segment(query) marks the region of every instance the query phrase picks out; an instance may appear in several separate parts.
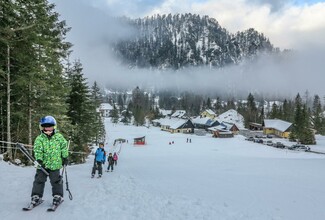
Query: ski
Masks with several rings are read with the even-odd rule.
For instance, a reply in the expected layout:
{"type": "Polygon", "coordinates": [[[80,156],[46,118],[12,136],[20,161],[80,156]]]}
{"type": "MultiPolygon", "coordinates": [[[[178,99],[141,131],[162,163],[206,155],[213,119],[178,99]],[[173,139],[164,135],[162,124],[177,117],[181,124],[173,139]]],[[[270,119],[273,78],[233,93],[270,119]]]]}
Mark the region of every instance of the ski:
{"type": "Polygon", "coordinates": [[[40,200],[39,202],[35,204],[31,203],[30,202],[29,206],[22,208],[23,211],[29,211],[41,204],[42,204],[44,200],[40,200]]]}
{"type": "Polygon", "coordinates": [[[52,205],[49,209],[48,207],[47,212],[55,212],[56,210],[59,206],[64,200],[62,198],[61,202],[55,205],[52,205]]]}
{"type": "MultiPolygon", "coordinates": [[[[103,176],[100,175],[98,176],[97,177],[97,178],[101,178],[103,176]]],[[[95,175],[92,175],[91,178],[95,178],[95,175]]]]}

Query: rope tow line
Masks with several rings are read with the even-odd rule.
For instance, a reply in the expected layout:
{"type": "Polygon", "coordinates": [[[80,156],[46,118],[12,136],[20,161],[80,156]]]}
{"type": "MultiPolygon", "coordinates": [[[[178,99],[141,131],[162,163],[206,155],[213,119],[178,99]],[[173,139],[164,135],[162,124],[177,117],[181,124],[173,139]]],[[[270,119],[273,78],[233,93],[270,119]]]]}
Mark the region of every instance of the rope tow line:
{"type": "MultiPolygon", "coordinates": [[[[0,143],[11,144],[9,145],[13,145],[16,147],[1,146],[0,146],[1,148],[12,149],[18,149],[16,145],[17,143],[10,142],[4,141],[0,141],[0,143]]],[[[87,154],[89,153],[81,152],[68,151],[69,153],[74,154],[87,154]]],[[[27,147],[29,150],[33,150],[33,145],[23,144],[21,142],[22,145],[27,146],[27,147]]]]}

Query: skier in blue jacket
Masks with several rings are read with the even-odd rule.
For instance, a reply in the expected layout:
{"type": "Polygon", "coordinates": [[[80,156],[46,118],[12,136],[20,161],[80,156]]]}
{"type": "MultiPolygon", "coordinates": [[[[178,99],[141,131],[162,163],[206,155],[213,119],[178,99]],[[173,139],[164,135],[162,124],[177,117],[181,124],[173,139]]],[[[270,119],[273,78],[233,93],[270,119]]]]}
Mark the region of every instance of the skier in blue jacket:
{"type": "Polygon", "coordinates": [[[99,143],[99,145],[98,149],[97,149],[95,154],[94,165],[92,170],[92,174],[91,177],[93,178],[96,172],[97,169],[98,171],[98,177],[100,178],[102,175],[102,165],[105,164],[106,157],[106,153],[104,149],[104,145],[103,143],[99,143]]]}

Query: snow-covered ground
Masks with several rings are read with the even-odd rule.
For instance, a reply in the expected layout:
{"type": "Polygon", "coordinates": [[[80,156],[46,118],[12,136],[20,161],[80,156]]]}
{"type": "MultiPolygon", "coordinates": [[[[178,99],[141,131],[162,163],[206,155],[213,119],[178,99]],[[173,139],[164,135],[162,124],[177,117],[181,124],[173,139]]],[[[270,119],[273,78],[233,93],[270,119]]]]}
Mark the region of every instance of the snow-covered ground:
{"type": "MultiPolygon", "coordinates": [[[[1,186],[0,197],[0,213],[1,219],[11,220],[32,219],[76,219],[80,220],[87,219],[146,220],[246,220],[325,220],[325,176],[324,172],[325,162],[325,155],[312,153],[291,151],[245,141],[243,135],[228,139],[221,139],[213,138],[209,135],[203,136],[180,134],[171,134],[154,127],[149,128],[119,125],[112,125],[108,119],[106,122],[108,151],[117,151],[121,148],[118,164],[112,173],[104,172],[102,179],[90,178],[93,156],[89,156],[87,163],[68,167],[69,186],[74,198],[71,202],[65,194],[65,202],[53,213],[47,213],[46,209],[50,204],[52,199],[50,183],[47,181],[44,196],[45,202],[30,212],[24,212],[20,209],[29,203],[32,184],[35,171],[34,167],[19,167],[0,161],[0,182],[1,186]],[[147,145],[139,147],[132,146],[133,138],[146,135],[147,145]],[[111,146],[116,138],[126,138],[128,142],[121,145],[111,146]],[[191,138],[191,143],[186,142],[187,138],[191,138]],[[174,140],[174,144],[168,144],[174,140]]],[[[325,149],[325,141],[323,137],[317,135],[317,148],[325,149]]]]}

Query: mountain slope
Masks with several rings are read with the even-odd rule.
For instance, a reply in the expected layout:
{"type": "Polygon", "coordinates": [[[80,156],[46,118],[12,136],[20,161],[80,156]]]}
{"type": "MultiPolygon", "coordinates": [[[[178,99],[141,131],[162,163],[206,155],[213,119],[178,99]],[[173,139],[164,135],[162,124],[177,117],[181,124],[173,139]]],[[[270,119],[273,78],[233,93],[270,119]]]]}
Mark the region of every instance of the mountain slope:
{"type": "Polygon", "coordinates": [[[274,47],[266,37],[253,29],[249,29],[245,31],[234,34],[229,33],[226,29],[221,27],[215,19],[194,14],[158,15],[135,20],[127,19],[127,21],[137,31],[132,39],[119,41],[114,44],[114,50],[129,66],[144,67],[169,68],[177,69],[182,67],[189,66],[207,65],[215,67],[221,67],[230,64],[235,64],[239,63],[245,59],[252,59],[259,53],[266,52],[270,53],[275,51],[274,47]]]}
{"type": "MultiPolygon", "coordinates": [[[[200,136],[185,134],[172,134],[155,127],[126,126],[119,124],[112,124],[108,118],[106,121],[107,141],[106,151],[115,151],[112,146],[115,139],[120,138],[128,139],[128,143],[122,144],[118,165],[114,168],[114,172],[104,172],[102,179],[91,179],[90,175],[94,157],[90,155],[85,164],[68,166],[69,187],[73,195],[73,201],[69,200],[65,190],[65,200],[55,213],[47,213],[46,209],[52,201],[50,182],[46,183],[44,196],[45,202],[30,212],[24,212],[20,209],[28,204],[35,171],[34,167],[19,167],[0,161],[0,215],[2,219],[10,220],[25,219],[58,219],[62,220],[75,219],[81,220],[94,219],[141,220],[147,219],[154,220],[195,220],[199,219],[214,220],[261,220],[288,219],[303,220],[308,219],[323,220],[325,216],[323,205],[325,201],[324,187],[325,183],[325,178],[322,174],[324,163],[324,156],[305,152],[288,151],[246,141],[241,135],[233,138],[213,138],[209,136],[200,136]],[[147,144],[143,146],[133,146],[133,138],[146,135],[147,144]],[[186,143],[186,138],[191,138],[191,143],[186,143]],[[168,145],[171,140],[174,144],[168,145]]],[[[324,148],[325,141],[316,141],[323,144],[318,146],[324,148]]]]}

